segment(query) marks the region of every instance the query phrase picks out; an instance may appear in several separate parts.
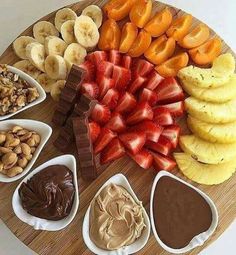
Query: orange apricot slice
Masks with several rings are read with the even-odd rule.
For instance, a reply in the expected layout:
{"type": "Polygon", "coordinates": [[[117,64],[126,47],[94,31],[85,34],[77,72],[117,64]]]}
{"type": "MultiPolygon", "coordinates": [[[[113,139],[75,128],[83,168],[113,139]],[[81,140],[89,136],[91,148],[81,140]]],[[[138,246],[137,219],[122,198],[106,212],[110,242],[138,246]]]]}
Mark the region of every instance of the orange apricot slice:
{"type": "Polygon", "coordinates": [[[119,51],[123,53],[127,53],[130,49],[136,38],[138,34],[138,29],[134,24],[130,23],[126,23],[123,27],[122,30],[120,44],[119,51]]]}

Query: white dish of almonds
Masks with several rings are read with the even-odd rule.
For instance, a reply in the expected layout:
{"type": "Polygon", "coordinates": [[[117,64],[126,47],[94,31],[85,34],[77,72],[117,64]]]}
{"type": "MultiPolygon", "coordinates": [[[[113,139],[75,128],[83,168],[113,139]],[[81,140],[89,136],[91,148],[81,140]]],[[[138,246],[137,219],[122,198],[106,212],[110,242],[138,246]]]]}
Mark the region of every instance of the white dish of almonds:
{"type": "Polygon", "coordinates": [[[23,177],[29,172],[52,133],[52,130],[50,126],[44,123],[38,121],[21,119],[13,119],[9,120],[1,121],[0,130],[0,182],[6,182],[6,183],[15,181],[23,177]],[[11,130],[12,132],[8,136],[5,132],[11,130]],[[9,173],[9,169],[11,169],[9,173]]]}

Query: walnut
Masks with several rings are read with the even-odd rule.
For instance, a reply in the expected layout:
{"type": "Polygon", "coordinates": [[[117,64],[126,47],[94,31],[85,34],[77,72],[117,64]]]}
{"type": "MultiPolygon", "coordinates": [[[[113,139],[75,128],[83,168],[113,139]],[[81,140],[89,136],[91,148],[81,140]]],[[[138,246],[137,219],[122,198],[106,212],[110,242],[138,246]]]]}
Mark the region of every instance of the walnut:
{"type": "Polygon", "coordinates": [[[36,88],[30,88],[28,89],[29,93],[27,99],[28,102],[31,102],[35,100],[39,97],[39,94],[36,88]]]}

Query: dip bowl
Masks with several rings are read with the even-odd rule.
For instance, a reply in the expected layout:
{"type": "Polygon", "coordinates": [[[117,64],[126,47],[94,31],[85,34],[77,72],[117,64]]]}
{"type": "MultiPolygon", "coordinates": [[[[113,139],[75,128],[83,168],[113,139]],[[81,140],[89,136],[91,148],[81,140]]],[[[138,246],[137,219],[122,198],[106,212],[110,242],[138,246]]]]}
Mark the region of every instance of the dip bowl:
{"type": "MultiPolygon", "coordinates": [[[[149,218],[144,208],[143,207],[143,212],[144,220],[146,227],[143,232],[141,236],[132,244],[128,246],[126,246],[117,250],[110,251],[108,250],[104,250],[96,246],[90,238],[90,224],[89,219],[91,203],[89,207],[90,208],[88,208],[84,218],[82,232],[84,241],[87,246],[93,253],[101,255],[126,255],[135,253],[142,249],[146,244],[149,238],[150,232],[150,223],[149,218]]],[[[116,174],[105,182],[103,186],[99,189],[95,196],[95,197],[101,192],[104,187],[112,183],[123,187],[128,191],[135,201],[135,202],[139,202],[138,198],[137,197],[131,187],[126,177],[122,174],[116,174]]]]}
{"type": "Polygon", "coordinates": [[[180,254],[188,252],[193,249],[204,244],[205,241],[212,235],[216,228],[218,224],[218,213],[216,207],[211,199],[203,192],[192,185],[186,182],[172,174],[168,172],[164,171],[160,171],[156,176],[153,183],[151,192],[150,203],[150,216],[152,229],[155,237],[160,246],[165,250],[170,253],[175,254],[180,254]],[[184,184],[193,189],[201,195],[209,205],[211,209],[212,215],[212,222],[208,230],[204,232],[203,232],[196,236],[190,241],[188,245],[180,249],[175,249],[168,246],[160,239],[158,234],[156,230],[154,219],[153,210],[154,194],[156,187],[157,184],[159,180],[162,176],[167,176],[172,178],[184,184]]]}
{"type": "Polygon", "coordinates": [[[12,205],[14,212],[19,219],[24,222],[31,226],[36,230],[58,231],[64,228],[71,223],[75,216],[77,212],[79,205],[79,196],[77,178],[76,165],[76,161],[73,155],[64,155],[52,159],[41,165],[34,170],[27,176],[23,179],[21,183],[19,184],[14,192],[12,200],[12,205]],[[26,182],[37,173],[49,166],[53,165],[64,165],[72,171],[74,177],[75,193],[73,205],[70,213],[66,218],[56,221],[48,220],[36,217],[28,213],[24,210],[22,206],[20,197],[18,192],[20,187],[23,182],[26,182]]]}

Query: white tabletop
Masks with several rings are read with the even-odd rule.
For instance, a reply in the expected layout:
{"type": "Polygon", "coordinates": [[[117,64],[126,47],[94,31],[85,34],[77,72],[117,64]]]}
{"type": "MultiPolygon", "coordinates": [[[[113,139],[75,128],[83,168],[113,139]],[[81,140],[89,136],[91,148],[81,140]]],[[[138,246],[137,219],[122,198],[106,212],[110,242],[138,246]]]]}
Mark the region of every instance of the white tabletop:
{"type": "MultiPolygon", "coordinates": [[[[11,42],[23,31],[35,21],[49,13],[65,5],[79,1],[77,0],[0,0],[0,55],[11,42]]],[[[191,13],[196,17],[203,21],[215,30],[229,45],[236,53],[236,31],[235,33],[236,17],[235,13],[236,7],[236,0],[226,0],[222,1],[210,0],[162,0],[162,2],[168,3],[191,13]]],[[[203,251],[201,255],[235,255],[236,227],[236,221],[221,237],[208,248],[203,251]]],[[[1,231],[5,231],[0,227],[0,255],[4,255],[1,252],[1,247],[6,247],[6,245],[2,246],[7,240],[1,231]]],[[[23,255],[19,250],[18,255],[23,255]]],[[[10,254],[5,250],[5,254],[10,254]]],[[[10,247],[12,244],[9,244],[9,249],[10,247]]]]}

